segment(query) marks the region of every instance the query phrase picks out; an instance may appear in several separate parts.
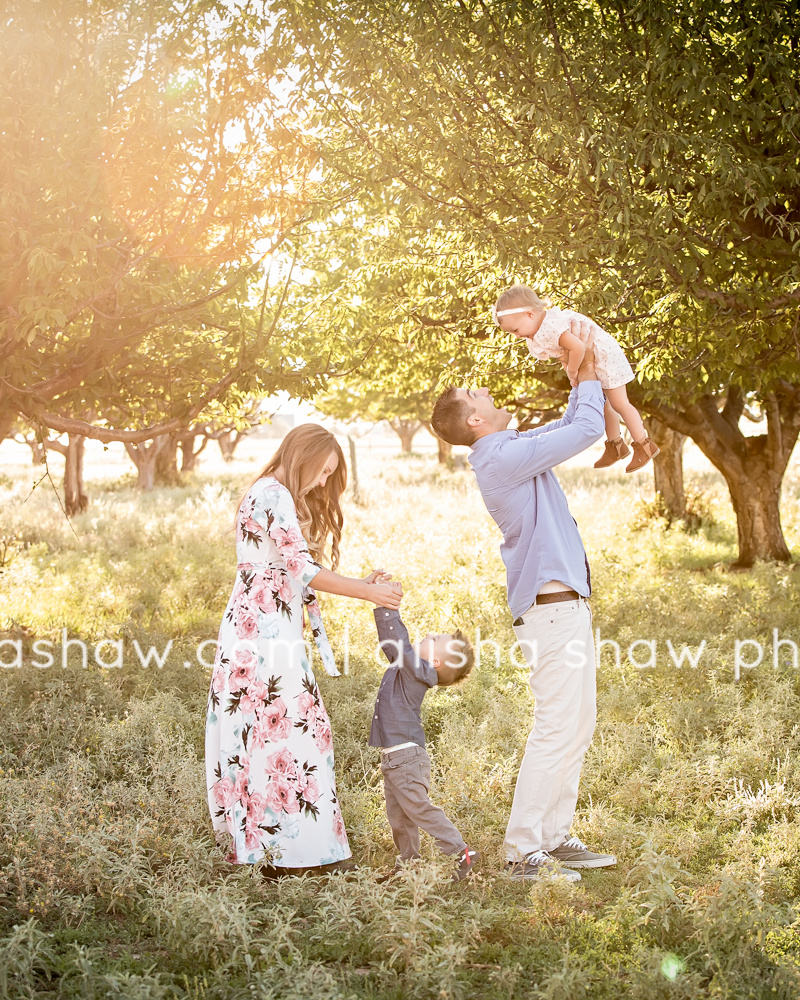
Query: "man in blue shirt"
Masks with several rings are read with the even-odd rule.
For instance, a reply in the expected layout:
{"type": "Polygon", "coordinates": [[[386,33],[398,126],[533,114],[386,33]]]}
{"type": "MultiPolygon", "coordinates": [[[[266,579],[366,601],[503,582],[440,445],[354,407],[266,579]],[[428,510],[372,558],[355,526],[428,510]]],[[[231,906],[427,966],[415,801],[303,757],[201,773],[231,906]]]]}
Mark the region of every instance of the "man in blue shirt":
{"type": "Polygon", "coordinates": [[[617,863],[612,855],[594,853],[569,832],[577,800],[581,765],[593,734],[596,717],[595,661],[591,612],[587,601],[591,590],[589,566],[578,529],[552,468],[583,451],[601,438],[604,431],[604,397],[594,369],[592,352],[588,350],[563,418],[526,432],[507,429],[512,415],[496,406],[487,389],[449,388],[436,401],[431,423],[439,438],[471,447],[470,461],[486,506],[503,534],[501,553],[507,572],[508,597],[516,638],[530,668],[530,684],[535,700],[535,716],[517,781],[505,842],[509,874],[516,879],[536,878],[557,872],[577,881],[581,876],[573,869],[603,867],[617,863]]]}

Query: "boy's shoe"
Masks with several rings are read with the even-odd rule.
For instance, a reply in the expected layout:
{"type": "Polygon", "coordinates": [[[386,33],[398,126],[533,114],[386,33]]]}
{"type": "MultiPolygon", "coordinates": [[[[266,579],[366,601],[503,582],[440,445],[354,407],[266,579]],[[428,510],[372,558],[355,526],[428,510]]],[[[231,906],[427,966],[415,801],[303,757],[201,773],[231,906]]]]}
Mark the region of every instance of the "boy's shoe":
{"type": "Polygon", "coordinates": [[[626,473],[634,472],[643,467],[653,458],[660,453],[660,449],[647,436],[642,442],[633,442],[633,458],[626,468],[626,473]]]}
{"type": "Polygon", "coordinates": [[[513,880],[525,880],[548,879],[560,877],[570,881],[578,881],[582,878],[577,871],[562,868],[559,862],[547,852],[541,851],[536,851],[527,856],[525,860],[520,862],[508,862],[506,866],[506,874],[513,880]]]}
{"type": "Polygon", "coordinates": [[[378,876],[377,876],[375,880],[377,884],[383,884],[390,881],[401,872],[403,871],[407,861],[402,859],[400,856],[397,856],[394,866],[389,870],[378,876]]]}
{"type": "Polygon", "coordinates": [[[550,856],[567,868],[598,868],[616,865],[616,857],[610,854],[592,852],[576,837],[571,837],[558,847],[548,852],[550,856]]]}
{"type": "Polygon", "coordinates": [[[600,459],[594,463],[594,468],[605,468],[610,466],[630,454],[630,450],[621,437],[614,440],[607,439],[605,442],[604,452],[600,459]]]}
{"type": "Polygon", "coordinates": [[[466,847],[464,851],[458,858],[458,867],[452,877],[452,881],[458,882],[463,880],[473,873],[475,869],[475,865],[481,857],[480,851],[472,850],[466,847]]]}

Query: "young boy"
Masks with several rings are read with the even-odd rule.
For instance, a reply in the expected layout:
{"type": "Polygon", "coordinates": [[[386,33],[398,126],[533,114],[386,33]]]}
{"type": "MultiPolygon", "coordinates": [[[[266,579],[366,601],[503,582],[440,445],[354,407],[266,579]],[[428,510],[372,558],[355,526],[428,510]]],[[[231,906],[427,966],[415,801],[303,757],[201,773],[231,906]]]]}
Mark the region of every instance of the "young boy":
{"type": "Polygon", "coordinates": [[[480,853],[468,848],[458,831],[442,809],[432,804],[429,798],[431,771],[421,719],[421,703],[428,689],[436,685],[449,687],[468,675],[474,664],[474,651],[468,639],[458,630],[454,634],[428,635],[413,647],[398,611],[376,606],[374,613],[381,648],[390,665],[382,678],[373,715],[369,745],[381,748],[381,761],[387,814],[399,856],[395,869],[380,881],[388,879],[399,870],[403,862],[419,856],[420,846],[419,827],[435,838],[438,847],[446,855],[458,856],[458,867],[452,879],[459,882],[472,871],[480,853]]]}

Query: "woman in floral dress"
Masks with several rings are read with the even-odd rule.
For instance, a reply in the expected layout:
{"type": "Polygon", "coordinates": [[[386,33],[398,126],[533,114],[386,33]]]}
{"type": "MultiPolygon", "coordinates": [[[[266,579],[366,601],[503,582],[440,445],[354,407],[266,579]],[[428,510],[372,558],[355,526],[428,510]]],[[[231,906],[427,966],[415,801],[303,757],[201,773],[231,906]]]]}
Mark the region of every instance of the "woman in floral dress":
{"type": "Polygon", "coordinates": [[[234,588],[222,621],[209,697],[206,727],[206,770],[210,811],[217,840],[229,845],[227,860],[247,865],[263,861],[277,868],[310,869],[350,858],[348,841],[336,794],[331,726],[320,694],[302,632],[306,615],[323,665],[331,676],[338,675],[313,589],[362,599],[387,607],[399,607],[400,586],[374,583],[378,570],[363,580],[346,578],[319,565],[329,538],[332,568],[336,569],[342,522],[339,500],[347,481],[343,455],[334,437],[320,425],[306,424],[289,431],[276,453],[242,497],[236,519],[237,574],[234,588]]]}

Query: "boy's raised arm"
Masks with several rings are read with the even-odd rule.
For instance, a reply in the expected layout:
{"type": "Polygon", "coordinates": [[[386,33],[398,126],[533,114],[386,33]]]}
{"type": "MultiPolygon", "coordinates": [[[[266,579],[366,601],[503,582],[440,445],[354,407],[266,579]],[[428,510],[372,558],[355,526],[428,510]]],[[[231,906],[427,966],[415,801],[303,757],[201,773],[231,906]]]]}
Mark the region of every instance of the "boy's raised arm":
{"type": "Polygon", "coordinates": [[[410,670],[418,679],[430,685],[431,667],[426,661],[422,660],[410,644],[408,632],[400,616],[399,611],[376,607],[374,613],[380,646],[390,665],[410,670]]]}
{"type": "Polygon", "coordinates": [[[402,665],[406,657],[406,649],[410,657],[414,656],[410,644],[407,630],[400,616],[399,612],[381,607],[374,607],[374,614],[380,647],[383,653],[391,665],[402,665]]]}

